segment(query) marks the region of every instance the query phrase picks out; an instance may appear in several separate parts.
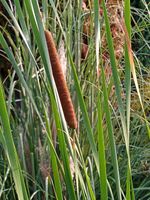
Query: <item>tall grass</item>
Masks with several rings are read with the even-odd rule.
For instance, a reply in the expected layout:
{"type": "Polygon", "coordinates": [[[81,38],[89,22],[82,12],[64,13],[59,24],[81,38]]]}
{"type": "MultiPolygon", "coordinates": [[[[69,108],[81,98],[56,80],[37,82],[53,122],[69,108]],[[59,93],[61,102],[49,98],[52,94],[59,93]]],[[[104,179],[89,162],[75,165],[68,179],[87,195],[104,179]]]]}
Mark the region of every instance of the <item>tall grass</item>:
{"type": "MultiPolygon", "coordinates": [[[[76,1],[68,0],[57,1],[49,0],[33,1],[27,0],[23,1],[15,0],[13,6],[11,1],[0,0],[5,10],[6,22],[4,27],[0,26],[0,41],[1,49],[0,54],[8,59],[8,63],[12,68],[7,78],[0,83],[0,166],[0,199],[17,199],[21,200],[34,199],[100,199],[104,200],[109,199],[119,200],[126,199],[150,199],[149,184],[149,129],[149,108],[145,107],[145,97],[142,92],[140,82],[143,78],[138,72],[145,69],[131,49],[131,41],[135,33],[131,26],[131,17],[132,12],[129,0],[124,1],[124,20],[122,25],[125,32],[124,58],[117,63],[109,18],[107,11],[107,5],[104,0],[100,3],[96,0],[89,4],[90,9],[82,11],[82,0],[76,1]],[[61,52],[67,61],[66,79],[76,114],[78,123],[77,129],[71,129],[67,125],[59,96],[58,86],[55,82],[47,45],[44,30],[51,30],[57,49],[59,49],[59,44],[63,41],[66,52],[61,52]],[[108,82],[103,59],[103,50],[102,35],[103,27],[105,27],[107,46],[109,52],[112,74],[108,82]],[[84,36],[84,24],[86,19],[90,19],[90,33],[87,37],[88,45],[88,53],[85,59],[81,59],[82,44],[84,36]],[[133,108],[133,93],[139,101],[137,109],[133,108]],[[103,9],[103,15],[99,15],[99,8],[103,9]],[[112,92],[112,85],[115,85],[115,92],[112,92]],[[120,63],[122,69],[117,69],[120,63]],[[135,85],[136,90],[131,89],[135,85]]],[[[149,26],[149,19],[145,20],[141,14],[145,26],[149,26]]],[[[135,29],[141,35],[140,28],[136,23],[135,29]]],[[[147,4],[143,0],[143,6],[148,10],[147,4]]]]}

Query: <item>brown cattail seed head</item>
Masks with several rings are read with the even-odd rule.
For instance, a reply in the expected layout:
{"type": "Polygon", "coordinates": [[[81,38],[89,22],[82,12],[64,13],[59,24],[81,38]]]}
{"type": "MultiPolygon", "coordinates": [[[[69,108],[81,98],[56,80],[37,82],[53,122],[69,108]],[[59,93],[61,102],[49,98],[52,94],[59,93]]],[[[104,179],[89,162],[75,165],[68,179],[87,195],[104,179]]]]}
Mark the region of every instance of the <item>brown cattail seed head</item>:
{"type": "Polygon", "coordinates": [[[62,67],[60,63],[59,57],[57,52],[53,38],[50,31],[46,30],[45,31],[45,35],[47,43],[48,50],[52,68],[52,70],[54,78],[58,92],[61,103],[66,121],[69,127],[72,128],[76,129],[77,127],[77,120],[76,118],[74,109],[70,95],[65,78],[63,72],[62,67]]]}

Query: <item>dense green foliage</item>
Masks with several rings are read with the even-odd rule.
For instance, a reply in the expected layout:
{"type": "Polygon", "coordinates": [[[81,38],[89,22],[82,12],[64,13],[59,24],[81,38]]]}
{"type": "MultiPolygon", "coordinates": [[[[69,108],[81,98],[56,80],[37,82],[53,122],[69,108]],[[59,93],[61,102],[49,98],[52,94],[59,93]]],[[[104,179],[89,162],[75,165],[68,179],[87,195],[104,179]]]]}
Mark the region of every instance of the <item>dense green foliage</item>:
{"type": "Polygon", "coordinates": [[[3,8],[0,7],[0,34],[0,69],[2,82],[0,82],[0,199],[4,200],[53,199],[80,199],[105,200],[109,199],[120,200],[145,200],[150,199],[150,153],[149,142],[150,132],[149,128],[150,124],[150,89],[150,65],[148,57],[150,52],[149,41],[149,27],[150,23],[148,1],[132,1],[132,8],[129,0],[125,0],[124,10],[125,26],[129,34],[126,33],[124,49],[124,55],[118,62],[116,58],[115,43],[112,37],[111,21],[107,12],[107,5],[103,0],[101,7],[104,15],[99,15],[99,0],[92,1],[87,10],[82,8],[82,1],[64,0],[44,0],[36,1],[26,0],[22,1],[14,0],[13,4],[6,0],[0,0],[1,6],[3,3],[3,8]],[[54,80],[44,33],[45,28],[52,32],[60,56],[63,61],[63,68],[66,64],[66,78],[74,106],[78,122],[78,127],[75,131],[67,126],[62,109],[54,80]],[[103,45],[102,35],[105,26],[105,40],[107,45],[112,73],[108,80],[103,60],[103,45]],[[85,37],[88,45],[88,54],[81,59],[83,45],[85,37]],[[130,33],[132,42],[135,67],[131,61],[131,51],[129,47],[130,33]],[[90,34],[85,35],[85,21],[89,22],[90,16],[90,34]]]}

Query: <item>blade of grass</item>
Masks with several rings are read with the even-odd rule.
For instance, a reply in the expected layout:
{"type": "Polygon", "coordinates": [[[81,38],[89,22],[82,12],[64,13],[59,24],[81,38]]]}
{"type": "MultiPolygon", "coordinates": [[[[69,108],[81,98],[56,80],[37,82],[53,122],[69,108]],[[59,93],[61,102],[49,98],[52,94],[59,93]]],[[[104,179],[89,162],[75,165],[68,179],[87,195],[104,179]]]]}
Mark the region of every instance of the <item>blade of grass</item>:
{"type": "Polygon", "coordinates": [[[142,100],[142,97],[141,96],[139,87],[137,78],[136,73],[134,62],[133,54],[132,51],[131,42],[129,36],[127,28],[126,30],[126,26],[123,20],[122,25],[123,23],[123,29],[125,33],[125,38],[128,51],[128,56],[130,64],[132,74],[134,82],[137,92],[141,106],[144,117],[144,119],[146,123],[147,130],[149,138],[150,138],[150,130],[148,120],[147,120],[145,112],[144,107],[142,100]]]}
{"type": "MultiPolygon", "coordinates": [[[[125,80],[126,96],[126,112],[127,124],[128,140],[128,145],[129,143],[129,137],[130,121],[130,112],[131,96],[131,71],[129,58],[128,53],[127,44],[125,47],[125,80]]],[[[131,36],[131,19],[130,14],[131,16],[130,9],[130,2],[129,0],[125,0],[124,14],[125,22],[128,32],[129,36],[131,36]]]]}
{"type": "Polygon", "coordinates": [[[18,197],[20,200],[29,199],[26,189],[22,172],[21,173],[21,169],[18,156],[16,150],[12,136],[10,124],[8,115],[5,100],[4,93],[1,81],[0,82],[0,106],[1,104],[0,115],[1,123],[3,130],[1,133],[3,134],[4,144],[4,146],[9,163],[12,171],[15,184],[16,190],[18,197]]]}
{"type": "Polygon", "coordinates": [[[123,199],[121,197],[121,190],[120,179],[118,163],[117,158],[117,154],[116,149],[114,136],[112,124],[110,112],[108,101],[108,96],[107,92],[105,76],[103,67],[101,68],[102,70],[102,82],[104,98],[104,110],[106,115],[106,119],[108,131],[110,144],[111,152],[112,161],[113,165],[114,174],[116,183],[116,187],[118,198],[118,200],[119,200],[123,199]]]}
{"type": "Polygon", "coordinates": [[[98,108],[97,106],[98,110],[98,146],[99,160],[100,176],[100,182],[101,196],[101,200],[105,200],[108,199],[107,181],[106,166],[105,148],[104,141],[103,129],[102,118],[102,112],[100,99],[101,99],[100,95],[98,95],[98,108]]]}
{"type": "Polygon", "coordinates": [[[88,114],[85,103],[83,97],[81,89],[79,82],[79,80],[77,76],[76,70],[73,62],[72,57],[70,53],[71,52],[68,52],[69,56],[72,69],[75,85],[77,93],[77,95],[80,107],[83,117],[85,127],[87,132],[87,136],[90,144],[91,150],[92,150],[95,161],[96,166],[99,173],[99,166],[98,155],[95,142],[93,136],[92,128],[90,122],[88,115],[88,114]]]}
{"type": "Polygon", "coordinates": [[[99,53],[100,37],[100,28],[99,13],[99,0],[95,0],[94,3],[94,14],[95,30],[95,38],[96,54],[96,65],[97,77],[99,74],[99,68],[98,70],[99,66],[99,53]]]}
{"type": "Polygon", "coordinates": [[[89,191],[89,195],[91,199],[92,200],[96,200],[95,195],[91,186],[90,179],[87,173],[85,168],[84,167],[85,177],[86,177],[86,181],[89,191]]]}
{"type": "Polygon", "coordinates": [[[113,76],[115,87],[116,94],[118,102],[118,104],[121,120],[123,130],[124,134],[124,138],[126,142],[127,145],[126,125],[125,120],[125,114],[124,107],[122,102],[121,93],[121,89],[120,84],[121,86],[119,75],[117,69],[116,61],[115,56],[114,50],[112,37],[111,33],[109,20],[108,17],[106,8],[105,1],[103,0],[102,3],[104,14],[105,23],[106,27],[106,35],[108,46],[110,56],[110,60],[112,69],[113,76]]]}
{"type": "MultiPolygon", "coordinates": [[[[130,135],[129,137],[130,127],[130,115],[131,97],[131,70],[129,57],[128,52],[127,44],[125,42],[125,80],[126,98],[126,111],[127,135],[127,142],[128,142],[127,146],[128,162],[127,171],[126,188],[126,199],[129,200],[131,199],[131,195],[130,197],[131,191],[132,180],[131,169],[129,147],[130,135]]],[[[130,2],[129,0],[125,0],[124,14],[125,22],[128,32],[130,38],[131,36],[131,17],[130,6],[130,2]]],[[[136,199],[134,197],[134,195],[132,199],[136,199]]],[[[134,191],[131,192],[134,194],[134,191]]]]}

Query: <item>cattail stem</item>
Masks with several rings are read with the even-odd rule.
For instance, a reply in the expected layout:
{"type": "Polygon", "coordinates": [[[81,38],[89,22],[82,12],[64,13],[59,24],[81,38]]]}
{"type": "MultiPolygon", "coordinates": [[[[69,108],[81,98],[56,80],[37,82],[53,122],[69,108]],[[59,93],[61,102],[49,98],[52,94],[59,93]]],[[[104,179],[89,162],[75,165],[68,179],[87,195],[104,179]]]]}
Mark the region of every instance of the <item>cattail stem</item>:
{"type": "Polygon", "coordinates": [[[66,121],[69,127],[72,128],[76,129],[77,127],[77,121],[74,109],[70,95],[65,78],[63,72],[62,67],[60,63],[59,57],[57,52],[53,38],[50,31],[46,30],[45,31],[45,35],[47,43],[48,50],[52,68],[52,70],[54,78],[58,92],[62,107],[66,121]]]}

